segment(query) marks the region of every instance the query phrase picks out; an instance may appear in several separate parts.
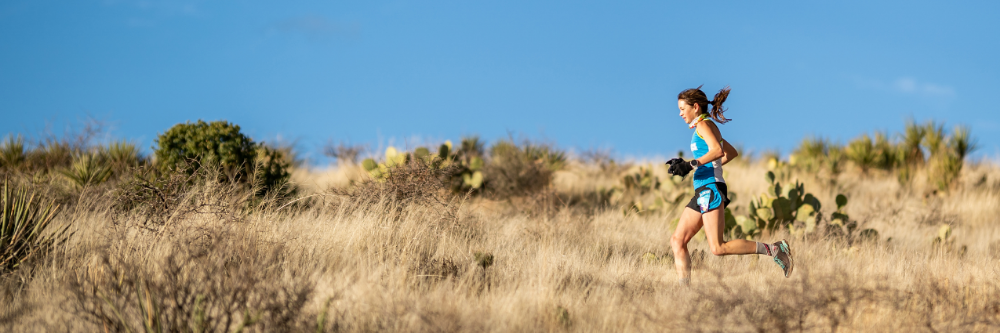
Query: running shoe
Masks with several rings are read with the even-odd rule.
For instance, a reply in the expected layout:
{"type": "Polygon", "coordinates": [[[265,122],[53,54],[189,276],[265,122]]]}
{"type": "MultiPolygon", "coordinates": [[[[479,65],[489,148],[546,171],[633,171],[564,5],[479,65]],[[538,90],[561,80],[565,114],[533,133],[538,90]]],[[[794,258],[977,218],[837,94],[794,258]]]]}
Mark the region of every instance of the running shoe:
{"type": "Polygon", "coordinates": [[[779,248],[777,250],[778,252],[773,258],[776,263],[783,269],[784,274],[786,278],[790,275],[792,271],[794,266],[790,248],[787,241],[783,240],[774,244],[779,248]]]}

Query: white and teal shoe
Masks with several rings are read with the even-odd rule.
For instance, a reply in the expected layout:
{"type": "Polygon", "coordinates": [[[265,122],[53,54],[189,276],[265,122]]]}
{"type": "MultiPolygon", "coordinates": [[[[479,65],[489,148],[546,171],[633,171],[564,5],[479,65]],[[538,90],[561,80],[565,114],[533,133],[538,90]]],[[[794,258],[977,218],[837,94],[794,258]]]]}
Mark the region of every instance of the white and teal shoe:
{"type": "Polygon", "coordinates": [[[774,244],[777,248],[777,254],[772,258],[783,270],[786,279],[792,272],[794,265],[790,248],[787,241],[783,240],[774,244]]]}

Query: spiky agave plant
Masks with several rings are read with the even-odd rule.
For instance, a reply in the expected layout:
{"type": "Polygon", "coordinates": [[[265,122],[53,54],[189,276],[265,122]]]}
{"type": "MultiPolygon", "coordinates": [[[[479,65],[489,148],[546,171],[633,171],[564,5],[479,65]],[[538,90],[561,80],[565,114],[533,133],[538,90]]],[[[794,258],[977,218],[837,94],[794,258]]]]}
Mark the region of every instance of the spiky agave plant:
{"type": "Polygon", "coordinates": [[[50,202],[44,202],[29,191],[27,186],[13,186],[5,179],[0,197],[0,241],[0,273],[15,269],[25,260],[35,253],[58,241],[63,241],[68,225],[54,230],[47,230],[58,211],[59,207],[50,202]]]}
{"type": "Polygon", "coordinates": [[[84,188],[91,185],[96,185],[102,183],[108,179],[112,173],[112,169],[103,163],[93,154],[85,154],[78,157],[69,169],[60,171],[61,174],[71,181],[79,188],[84,188]]]}

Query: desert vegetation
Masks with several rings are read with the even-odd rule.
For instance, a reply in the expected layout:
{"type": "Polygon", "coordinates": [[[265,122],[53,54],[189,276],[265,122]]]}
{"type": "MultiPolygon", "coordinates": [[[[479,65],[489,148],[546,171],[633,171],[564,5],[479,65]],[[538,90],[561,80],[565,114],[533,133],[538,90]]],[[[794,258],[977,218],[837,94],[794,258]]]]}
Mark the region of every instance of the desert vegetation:
{"type": "Polygon", "coordinates": [[[1000,330],[1000,223],[1000,168],[990,162],[968,160],[976,142],[966,128],[945,131],[943,123],[908,124],[904,133],[864,135],[843,145],[823,139],[807,139],[786,158],[774,153],[744,154],[724,168],[733,201],[727,212],[726,237],[771,241],[785,238],[791,243],[797,267],[787,280],[767,256],[711,256],[702,235],[693,240],[693,282],[688,288],[677,283],[669,239],[684,204],[694,194],[689,179],[669,176],[661,161],[618,161],[602,150],[571,154],[551,143],[510,138],[488,142],[474,136],[429,147],[391,148],[366,155],[364,146],[332,145],[324,152],[337,158],[337,165],[319,169],[298,164],[291,149],[266,145],[243,135],[234,123],[181,123],[159,135],[150,157],[128,141],[95,142],[90,126],[75,134],[29,141],[13,133],[0,144],[0,172],[4,178],[0,241],[0,331],[202,332],[513,331],[990,331],[1000,330]]]}

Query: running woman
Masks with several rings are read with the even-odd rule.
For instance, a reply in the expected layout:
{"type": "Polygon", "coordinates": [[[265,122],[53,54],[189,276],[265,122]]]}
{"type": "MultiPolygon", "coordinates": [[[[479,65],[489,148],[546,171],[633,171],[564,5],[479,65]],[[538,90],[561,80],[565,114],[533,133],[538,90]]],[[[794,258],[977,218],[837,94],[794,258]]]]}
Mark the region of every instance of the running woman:
{"type": "Polygon", "coordinates": [[[690,146],[695,159],[688,161],[678,158],[672,159],[667,162],[671,174],[684,177],[693,170],[693,184],[695,188],[695,194],[683,212],[671,240],[677,272],[681,283],[688,284],[690,280],[690,257],[687,244],[703,226],[712,254],[717,256],[730,255],[761,254],[773,257],[774,261],[781,267],[786,278],[792,272],[793,264],[788,243],[784,240],[771,244],[738,239],[734,239],[727,242],[722,239],[725,222],[725,208],[728,204],[727,189],[723,175],[722,166],[737,157],[737,151],[723,139],[716,122],[723,124],[731,120],[722,115],[726,111],[722,106],[730,91],[729,87],[723,88],[710,102],[700,87],[684,90],[678,96],[678,106],[681,116],[691,129],[695,129],[690,146]],[[707,109],[709,104],[713,105],[712,110],[707,109]]]}

